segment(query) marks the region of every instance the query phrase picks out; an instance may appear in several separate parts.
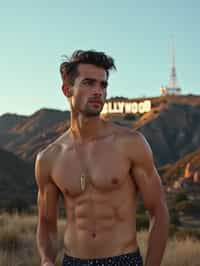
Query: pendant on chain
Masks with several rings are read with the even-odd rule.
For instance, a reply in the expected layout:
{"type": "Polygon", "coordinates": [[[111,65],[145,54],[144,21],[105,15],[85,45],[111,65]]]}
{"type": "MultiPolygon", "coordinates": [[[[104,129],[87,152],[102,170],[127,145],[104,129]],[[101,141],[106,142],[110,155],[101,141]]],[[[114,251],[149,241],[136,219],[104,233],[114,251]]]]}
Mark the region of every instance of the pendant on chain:
{"type": "Polygon", "coordinates": [[[80,183],[82,192],[83,191],[85,191],[86,187],[86,178],[84,174],[82,174],[80,178],[80,183]]]}

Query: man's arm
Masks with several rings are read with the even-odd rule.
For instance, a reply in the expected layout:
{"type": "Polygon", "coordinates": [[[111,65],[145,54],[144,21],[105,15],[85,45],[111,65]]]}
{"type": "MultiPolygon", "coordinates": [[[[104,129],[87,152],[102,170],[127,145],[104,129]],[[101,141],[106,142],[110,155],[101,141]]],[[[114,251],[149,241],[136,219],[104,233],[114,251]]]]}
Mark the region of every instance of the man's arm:
{"type": "Polygon", "coordinates": [[[35,173],[36,181],[38,188],[38,215],[37,238],[37,243],[38,249],[41,259],[41,266],[53,266],[56,258],[57,252],[57,220],[58,210],[59,190],[51,180],[50,175],[50,163],[46,152],[42,152],[37,155],[35,166],[35,173]]]}
{"type": "Polygon", "coordinates": [[[150,232],[148,244],[148,248],[145,262],[145,266],[160,266],[166,245],[168,234],[169,218],[168,209],[165,200],[164,193],[160,178],[156,169],[154,165],[152,153],[150,148],[144,137],[139,133],[135,132],[133,137],[132,144],[130,149],[132,150],[131,156],[132,162],[132,174],[138,189],[143,199],[145,207],[149,212],[150,216],[150,232]]]}

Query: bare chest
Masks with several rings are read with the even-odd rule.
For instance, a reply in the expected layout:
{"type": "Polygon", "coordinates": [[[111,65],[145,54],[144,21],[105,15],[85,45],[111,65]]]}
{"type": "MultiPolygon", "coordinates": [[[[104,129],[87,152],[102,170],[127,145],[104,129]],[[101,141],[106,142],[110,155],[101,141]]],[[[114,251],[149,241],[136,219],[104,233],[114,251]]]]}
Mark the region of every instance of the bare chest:
{"type": "Polygon", "coordinates": [[[112,141],[101,141],[97,143],[90,143],[83,147],[77,150],[73,148],[68,149],[64,149],[57,159],[54,167],[52,176],[54,181],[63,193],[67,193],[71,196],[76,196],[82,193],[82,181],[85,182],[85,190],[92,186],[94,188],[103,192],[107,191],[111,191],[119,188],[126,180],[130,167],[129,162],[121,148],[112,141]],[[84,178],[84,181],[81,179],[84,178]]]}

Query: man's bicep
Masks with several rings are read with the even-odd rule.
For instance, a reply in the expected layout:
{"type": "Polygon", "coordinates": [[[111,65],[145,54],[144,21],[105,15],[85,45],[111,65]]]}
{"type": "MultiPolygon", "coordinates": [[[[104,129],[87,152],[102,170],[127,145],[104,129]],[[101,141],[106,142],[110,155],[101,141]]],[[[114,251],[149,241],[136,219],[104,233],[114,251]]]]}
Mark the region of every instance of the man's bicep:
{"type": "Polygon", "coordinates": [[[36,160],[35,167],[35,175],[36,181],[38,188],[38,202],[37,200],[38,206],[39,218],[41,221],[45,221],[53,225],[56,225],[57,220],[58,208],[59,195],[59,191],[55,184],[52,182],[49,171],[48,170],[48,163],[45,159],[40,156],[38,156],[36,160]]]}
{"type": "Polygon", "coordinates": [[[140,134],[138,134],[134,143],[135,144],[132,150],[137,152],[133,152],[132,163],[132,173],[134,180],[141,195],[143,199],[145,206],[149,211],[153,210],[163,201],[164,195],[160,177],[158,173],[154,164],[153,155],[150,147],[148,143],[144,137],[140,134]]]}
{"type": "Polygon", "coordinates": [[[144,168],[136,167],[133,171],[134,179],[137,186],[138,190],[141,195],[146,209],[147,209],[151,212],[154,212],[155,208],[159,207],[159,205],[163,202],[164,196],[163,189],[160,178],[158,174],[156,169],[153,167],[151,172],[148,171],[144,168]]]}

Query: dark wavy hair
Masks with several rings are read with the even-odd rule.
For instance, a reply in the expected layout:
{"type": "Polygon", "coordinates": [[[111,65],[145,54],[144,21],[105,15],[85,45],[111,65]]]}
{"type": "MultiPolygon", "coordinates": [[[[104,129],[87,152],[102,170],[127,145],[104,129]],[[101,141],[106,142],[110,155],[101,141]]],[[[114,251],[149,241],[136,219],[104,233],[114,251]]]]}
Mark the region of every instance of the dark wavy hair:
{"type": "Polygon", "coordinates": [[[105,70],[107,74],[107,79],[109,76],[109,71],[114,69],[115,70],[116,70],[116,66],[115,66],[113,58],[112,58],[104,53],[103,52],[99,52],[92,50],[85,51],[81,50],[77,50],[72,54],[71,58],[65,57],[67,60],[63,62],[60,66],[60,71],[63,82],[64,80],[65,82],[66,78],[70,85],[74,85],[74,82],[77,76],[79,75],[78,70],[78,65],[81,64],[91,64],[104,69],[105,70]]]}

